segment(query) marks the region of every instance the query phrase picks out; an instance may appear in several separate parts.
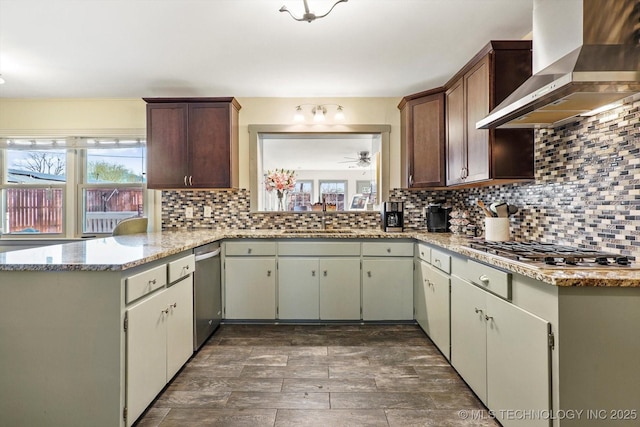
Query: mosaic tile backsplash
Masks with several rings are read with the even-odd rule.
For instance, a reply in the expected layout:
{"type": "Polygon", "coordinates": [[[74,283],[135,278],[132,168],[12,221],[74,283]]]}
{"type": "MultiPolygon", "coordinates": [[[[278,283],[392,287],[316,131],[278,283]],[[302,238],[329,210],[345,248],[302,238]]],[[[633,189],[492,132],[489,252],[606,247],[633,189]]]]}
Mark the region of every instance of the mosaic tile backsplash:
{"type": "MultiPolygon", "coordinates": [[[[405,201],[405,229],[425,229],[423,209],[431,202],[443,201],[455,209],[468,211],[470,221],[482,233],[483,215],[476,203],[479,198],[486,203],[504,201],[519,208],[519,212],[511,217],[511,232],[514,240],[531,240],[597,249],[624,254],[640,259],[640,101],[608,112],[553,129],[540,129],[535,132],[535,151],[536,173],[535,182],[454,190],[450,189],[440,191],[395,189],[390,192],[390,200],[405,201]]],[[[321,213],[250,213],[249,190],[186,191],[162,191],[162,229],[189,228],[273,229],[294,228],[319,228],[321,213]],[[187,205],[195,207],[195,218],[184,219],[184,209],[187,205]],[[213,217],[202,218],[204,205],[213,206],[213,217]]],[[[332,212],[326,216],[328,227],[367,229],[380,227],[380,212],[332,212]]]]}

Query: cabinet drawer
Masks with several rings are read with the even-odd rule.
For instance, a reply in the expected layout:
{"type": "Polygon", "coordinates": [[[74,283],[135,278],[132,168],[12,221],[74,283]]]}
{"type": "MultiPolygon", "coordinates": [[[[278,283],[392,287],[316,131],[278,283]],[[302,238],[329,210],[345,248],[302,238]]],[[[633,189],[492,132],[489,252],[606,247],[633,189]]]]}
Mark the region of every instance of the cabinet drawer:
{"type": "Polygon", "coordinates": [[[356,242],[278,242],[278,252],[280,256],[360,256],[360,243],[356,242]]]}
{"type": "Polygon", "coordinates": [[[166,285],[167,273],[166,265],[163,265],[150,269],[129,277],[126,280],[126,302],[128,303],[137,299],[157,289],[166,285]]]}
{"type": "Polygon", "coordinates": [[[452,273],[451,272],[451,256],[443,252],[436,249],[431,249],[431,262],[432,266],[448,274],[452,273]]]}
{"type": "Polygon", "coordinates": [[[402,257],[406,256],[411,257],[414,255],[414,244],[411,242],[364,242],[362,245],[362,252],[363,256],[391,256],[402,257]]]}
{"type": "Polygon", "coordinates": [[[466,279],[495,294],[501,297],[509,300],[511,297],[511,274],[507,272],[470,260],[467,263],[467,268],[463,274],[466,278],[466,279]]]}
{"type": "Polygon", "coordinates": [[[252,241],[242,241],[240,242],[228,242],[224,243],[225,247],[225,254],[228,256],[261,256],[276,255],[276,242],[252,241]]]}
{"type": "Polygon", "coordinates": [[[419,243],[420,244],[416,244],[416,254],[420,260],[427,262],[425,263],[430,263],[431,261],[431,248],[425,244],[419,243]]]}
{"type": "Polygon", "coordinates": [[[168,268],[169,283],[173,283],[183,277],[187,276],[195,271],[195,258],[192,254],[182,258],[175,261],[169,263],[168,268]]]}

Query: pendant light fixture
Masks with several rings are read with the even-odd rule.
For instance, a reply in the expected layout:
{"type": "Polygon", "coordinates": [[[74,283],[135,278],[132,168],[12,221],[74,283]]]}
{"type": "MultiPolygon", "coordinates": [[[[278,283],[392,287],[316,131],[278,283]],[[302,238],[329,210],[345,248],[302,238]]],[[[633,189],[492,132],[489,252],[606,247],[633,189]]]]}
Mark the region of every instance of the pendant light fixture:
{"type": "Polygon", "coordinates": [[[325,14],[321,15],[317,15],[310,11],[307,0],[303,0],[305,12],[301,18],[299,18],[294,15],[289,11],[287,7],[283,5],[279,10],[281,12],[285,12],[289,13],[294,20],[299,21],[306,21],[310,23],[315,20],[327,16],[333,9],[336,5],[343,2],[347,2],[349,0],[339,0],[335,3],[333,5],[325,14]]]}

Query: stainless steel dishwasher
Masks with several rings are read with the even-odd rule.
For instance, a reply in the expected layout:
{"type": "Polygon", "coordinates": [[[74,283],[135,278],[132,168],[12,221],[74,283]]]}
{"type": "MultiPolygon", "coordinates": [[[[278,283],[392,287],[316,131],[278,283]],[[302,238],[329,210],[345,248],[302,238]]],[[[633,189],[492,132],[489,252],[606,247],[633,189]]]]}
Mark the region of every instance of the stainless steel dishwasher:
{"type": "Polygon", "coordinates": [[[198,350],[217,328],[221,322],[222,315],[221,292],[221,273],[220,246],[218,242],[215,242],[195,248],[194,251],[196,266],[194,277],[194,351],[198,350]]]}

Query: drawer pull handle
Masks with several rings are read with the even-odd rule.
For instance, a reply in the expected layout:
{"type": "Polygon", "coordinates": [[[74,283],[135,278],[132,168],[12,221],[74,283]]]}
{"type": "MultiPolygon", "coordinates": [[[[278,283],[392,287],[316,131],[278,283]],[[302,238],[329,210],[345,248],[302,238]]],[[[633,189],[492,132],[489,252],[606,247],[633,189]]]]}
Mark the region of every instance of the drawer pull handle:
{"type": "Polygon", "coordinates": [[[440,266],[441,264],[441,260],[436,258],[434,261],[436,265],[440,266]]]}
{"type": "Polygon", "coordinates": [[[247,253],[250,254],[252,253],[252,248],[248,248],[247,253]]]}
{"type": "Polygon", "coordinates": [[[489,277],[488,277],[485,275],[481,275],[479,278],[479,279],[481,282],[486,284],[487,283],[490,281],[489,277]]]}
{"type": "Polygon", "coordinates": [[[164,313],[164,314],[168,314],[169,312],[169,308],[168,308],[164,310],[161,310],[161,314],[164,313]]]}
{"type": "Polygon", "coordinates": [[[191,186],[193,185],[192,180],[192,176],[189,176],[189,185],[191,186]]]}
{"type": "Polygon", "coordinates": [[[184,186],[187,186],[187,176],[184,176],[184,186]]]}
{"type": "Polygon", "coordinates": [[[491,316],[489,316],[485,314],[485,320],[488,321],[495,319],[491,316]]]}
{"type": "Polygon", "coordinates": [[[267,273],[267,277],[271,277],[271,270],[268,270],[267,273]]]}
{"type": "Polygon", "coordinates": [[[151,285],[155,285],[157,283],[156,279],[152,279],[154,280],[150,280],[147,282],[151,285]]]}
{"type": "Polygon", "coordinates": [[[187,271],[191,268],[189,267],[191,266],[187,265],[183,268],[186,269],[187,271]]]}
{"type": "Polygon", "coordinates": [[[473,309],[475,309],[475,313],[479,313],[482,314],[483,312],[483,310],[482,309],[478,309],[477,307],[475,308],[473,309]]]}
{"type": "Polygon", "coordinates": [[[174,302],[171,306],[170,304],[170,308],[176,308],[177,306],[177,302],[174,302]]]}
{"type": "Polygon", "coordinates": [[[391,253],[391,248],[387,248],[387,253],[391,253]]]}

